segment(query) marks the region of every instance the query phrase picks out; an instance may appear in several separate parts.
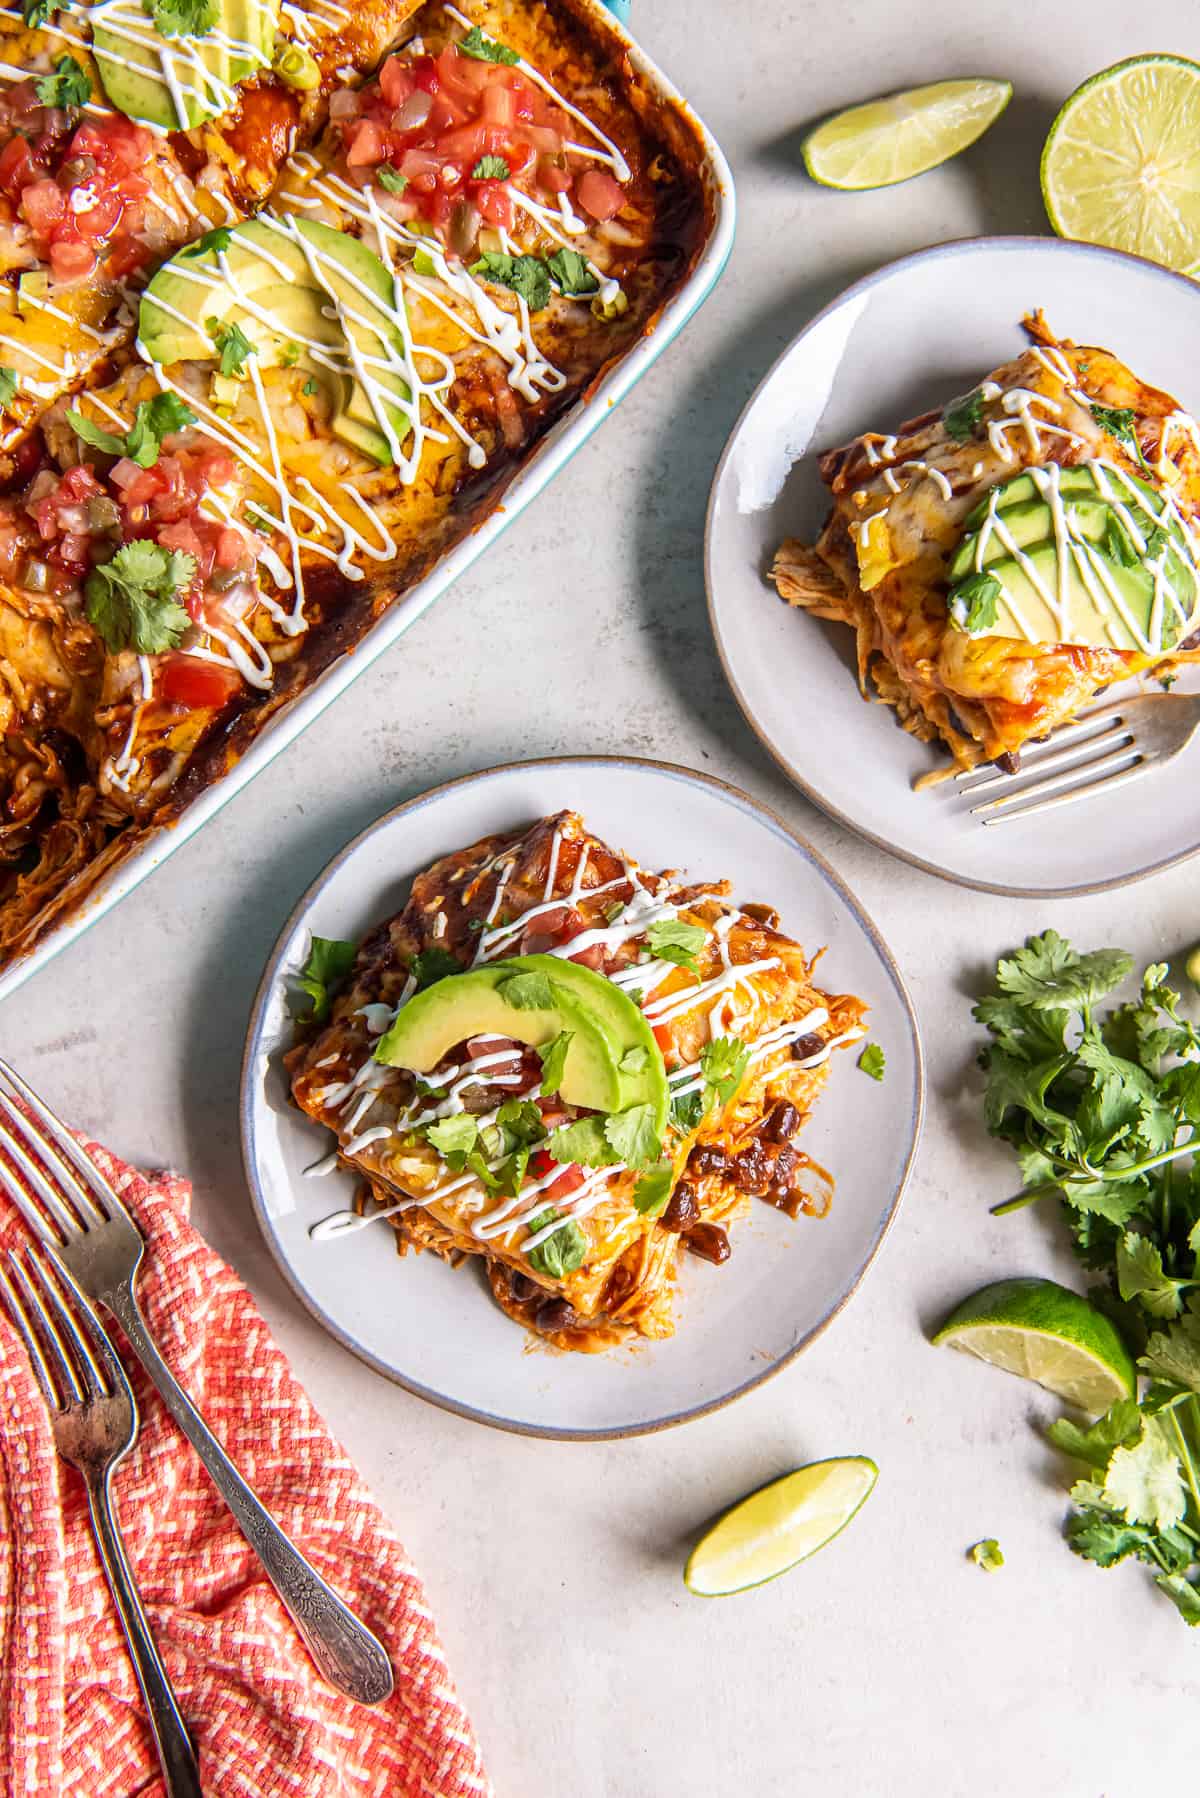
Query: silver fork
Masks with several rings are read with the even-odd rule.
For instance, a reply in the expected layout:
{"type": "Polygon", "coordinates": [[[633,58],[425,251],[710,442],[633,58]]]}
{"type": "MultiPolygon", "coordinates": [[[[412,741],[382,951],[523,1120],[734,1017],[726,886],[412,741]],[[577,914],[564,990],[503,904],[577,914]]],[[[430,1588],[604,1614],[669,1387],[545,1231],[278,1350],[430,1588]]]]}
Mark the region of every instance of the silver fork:
{"type": "Polygon", "coordinates": [[[103,1305],[117,1320],[173,1418],[189,1440],[261,1563],[323,1676],[336,1689],[357,1703],[378,1704],[393,1690],[392,1669],[385,1650],[282,1531],[247,1484],[165,1362],[147,1326],[135,1289],[145,1247],[138,1229],[113,1188],[52,1111],[11,1067],[0,1059],[0,1071],[34,1115],[32,1121],[1,1088],[0,1107],[8,1124],[0,1123],[0,1143],[41,1203],[36,1206],[0,1158],[0,1183],[64,1272],[89,1298],[103,1305]]]}
{"type": "Polygon", "coordinates": [[[1099,707],[1022,752],[1020,766],[1012,775],[990,766],[966,771],[955,776],[959,791],[971,800],[988,795],[969,809],[986,827],[1021,819],[1117,789],[1177,756],[1188,746],[1200,724],[1200,696],[1185,694],[1141,694],[1117,704],[1099,707]]]}
{"type": "Polygon", "coordinates": [[[62,1292],[34,1250],[27,1250],[25,1266],[16,1254],[8,1256],[15,1283],[0,1264],[0,1299],[23,1342],[50,1412],[57,1453],[80,1473],[85,1484],[91,1522],[108,1585],[120,1616],[157,1747],[169,1798],[203,1798],[198,1771],[189,1737],[138,1595],[113,1507],[112,1476],[135,1442],[139,1419],[133,1392],[99,1320],[74,1282],[66,1281],[70,1299],[62,1292]]]}

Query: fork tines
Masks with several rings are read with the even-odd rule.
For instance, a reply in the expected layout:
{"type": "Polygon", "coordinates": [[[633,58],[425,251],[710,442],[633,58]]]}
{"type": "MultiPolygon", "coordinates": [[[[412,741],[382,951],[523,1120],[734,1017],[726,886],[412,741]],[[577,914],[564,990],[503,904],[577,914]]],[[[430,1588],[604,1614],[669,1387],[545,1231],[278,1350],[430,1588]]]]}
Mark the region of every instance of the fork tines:
{"type": "Polygon", "coordinates": [[[31,1228],[53,1247],[62,1247],[73,1238],[105,1220],[126,1215],[121,1202],[103,1175],[81,1148],[59,1118],[6,1062],[0,1059],[0,1072],[29,1109],[25,1111],[0,1087],[0,1144],[12,1167],[0,1155],[0,1184],[31,1228]],[[41,1206],[33,1204],[30,1194],[36,1194],[41,1206]],[[14,1167],[23,1178],[14,1176],[14,1167]]]}
{"type": "Polygon", "coordinates": [[[97,1397],[111,1396],[120,1390],[123,1378],[108,1341],[90,1306],[66,1275],[59,1276],[69,1288],[74,1302],[69,1302],[58,1279],[35,1249],[29,1248],[23,1258],[14,1252],[7,1256],[11,1277],[0,1260],[0,1299],[24,1345],[50,1411],[58,1413],[97,1397]]]}
{"type": "Polygon", "coordinates": [[[1000,824],[1070,803],[1097,787],[1113,788],[1141,769],[1145,759],[1120,709],[1095,713],[1056,732],[1044,742],[1022,750],[1019,770],[1014,775],[990,766],[962,771],[954,777],[961,793],[972,800],[998,786],[1004,788],[1003,796],[987,798],[969,808],[986,825],[1000,824]]]}

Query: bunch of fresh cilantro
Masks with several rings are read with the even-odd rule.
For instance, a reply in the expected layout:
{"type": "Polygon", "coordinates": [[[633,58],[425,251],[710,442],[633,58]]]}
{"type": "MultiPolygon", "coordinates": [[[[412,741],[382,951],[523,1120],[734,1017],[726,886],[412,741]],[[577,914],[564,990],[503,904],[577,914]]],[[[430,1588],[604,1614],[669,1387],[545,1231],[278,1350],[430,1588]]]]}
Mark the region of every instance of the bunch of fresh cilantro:
{"type": "Polygon", "coordinates": [[[1147,1379],[1139,1400],[1122,1399],[1088,1429],[1064,1417],[1050,1426],[1051,1441],[1089,1470],[1074,1486],[1066,1539],[1075,1552],[1105,1568],[1133,1555],[1153,1568],[1159,1585],[1190,1625],[1200,1624],[1200,1156],[1200,1036],[1180,1012],[1180,996],[1166,984],[1166,964],[1146,968],[1136,1000],[1100,1008],[1133,969],[1131,956],[1108,948],[1081,955],[1051,930],[997,964],[996,988],[973,1013],[991,1035],[979,1058],[987,1076],[986,1117],[991,1132],[1013,1144],[1026,1189],[996,1212],[1057,1196],[1083,1264],[1106,1278],[1089,1296],[1117,1322],[1147,1379]]]}

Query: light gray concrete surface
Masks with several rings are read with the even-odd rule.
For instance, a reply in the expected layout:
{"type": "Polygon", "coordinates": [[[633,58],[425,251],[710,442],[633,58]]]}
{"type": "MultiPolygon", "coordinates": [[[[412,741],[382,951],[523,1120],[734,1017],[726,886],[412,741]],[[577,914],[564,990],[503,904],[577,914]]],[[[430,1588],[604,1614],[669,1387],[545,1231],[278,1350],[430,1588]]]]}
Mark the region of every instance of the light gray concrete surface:
{"type": "Polygon", "coordinates": [[[1133,1798],[1194,1779],[1200,1642],[1130,1566],[1105,1575],[1075,1560],[1058,1539],[1065,1498],[1036,1426],[1054,1407],[1032,1388],[928,1346],[923,1332],[946,1305],[991,1276],[1040,1271],[1072,1279],[1068,1249],[1035,1211],[991,1221],[986,1208],[1011,1189],[1011,1166],[981,1135],[968,997],[997,952],[1047,923],[1089,945],[1114,942],[1155,960],[1200,936],[1195,864],[1108,897],[1034,904],[970,894],[891,861],[812,811],[761,752],[725,688],[708,632],[700,566],[704,503],[718,452],[748,392],[779,349],[826,300],[864,271],[919,246],[964,234],[1044,230],[1036,172],[1041,139],[1061,98],[1094,69],[1140,50],[1197,51],[1196,25],[1179,0],[929,1],[914,10],[879,0],[640,0],[634,25],[731,154],[742,216],[732,267],[707,307],[618,414],[486,559],[322,720],[161,872],[2,1009],[3,1049],[73,1118],[131,1157],[186,1168],[196,1184],[196,1219],[248,1280],[299,1373],[398,1525],[428,1584],[454,1669],[502,1798],[698,1798],[813,1793],[823,1798],[1133,1798]],[[253,1223],[239,1160],[235,1091],[245,1023],[259,969],[292,902],[336,848],[386,807],[445,778],[521,756],[627,749],[721,774],[773,805],[831,859],[884,929],[912,984],[925,1037],[932,1090],[924,1145],[904,1209],[879,1261],[844,1318],[796,1366],[736,1406],[672,1434],[610,1446],[555,1445],[496,1434],[428,1408],[355,1363],[303,1314],[275,1273],[253,1223]],[[804,179],[796,148],[806,119],[872,93],[967,71],[1011,76],[1018,92],[1006,116],[980,146],[914,185],[860,197],[819,192],[804,179]],[[869,1451],[882,1468],[877,1491],[850,1533],[786,1581],[723,1604],[690,1599],[679,1581],[685,1549],[701,1521],[740,1494],[801,1461],[846,1451],[869,1451]],[[970,1542],[999,1536],[1008,1564],[990,1577],[963,1558],[970,1542]]]}

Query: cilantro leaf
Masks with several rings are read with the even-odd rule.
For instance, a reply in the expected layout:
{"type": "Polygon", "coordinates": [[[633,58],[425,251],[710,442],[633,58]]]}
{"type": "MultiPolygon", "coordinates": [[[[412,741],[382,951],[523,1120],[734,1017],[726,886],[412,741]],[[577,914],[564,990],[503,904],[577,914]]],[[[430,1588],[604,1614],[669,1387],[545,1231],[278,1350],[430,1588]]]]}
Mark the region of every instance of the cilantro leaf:
{"type": "Polygon", "coordinates": [[[196,559],[187,553],[167,550],[147,539],[135,539],[119,548],[109,562],[97,565],[88,576],[84,588],[87,616],[111,653],[129,649],[150,655],[177,646],[192,622],[177,597],[189,587],[196,573],[196,559]]]}
{"type": "Polygon", "coordinates": [[[1131,408],[1113,408],[1098,404],[1091,404],[1090,411],[1097,424],[1125,447],[1136,461],[1146,468],[1147,464],[1135,428],[1136,412],[1131,408]]]}
{"type": "Polygon", "coordinates": [[[144,10],[151,18],[157,32],[166,39],[179,36],[194,38],[204,36],[217,24],[220,14],[219,0],[142,0],[144,10]]]}
{"type": "MultiPolygon", "coordinates": [[[[530,1267],[550,1278],[560,1280],[581,1266],[587,1254],[588,1240],[580,1225],[573,1218],[528,1252],[530,1267]]],[[[534,1216],[528,1226],[531,1237],[557,1220],[560,1215],[552,1206],[534,1216]]]]}
{"type": "Polygon", "coordinates": [[[213,228],[191,243],[179,254],[186,258],[197,258],[203,254],[211,252],[215,254],[228,250],[232,242],[232,231],[230,227],[223,226],[213,228]]]}
{"type": "Polygon", "coordinates": [[[869,1043],[862,1051],[856,1062],[857,1067],[875,1081],[882,1082],[884,1078],[886,1063],[885,1053],[881,1046],[875,1043],[869,1043]]]}
{"type": "Polygon", "coordinates": [[[711,1091],[706,1088],[679,1095],[672,1095],[670,1107],[671,1121],[679,1132],[687,1136],[699,1127],[712,1101],[711,1091]]]}
{"type": "Polygon", "coordinates": [[[600,1113],[581,1118],[554,1131],[547,1140],[546,1148],[553,1160],[562,1165],[580,1165],[597,1167],[615,1164],[621,1158],[608,1139],[605,1129],[605,1119],[600,1113]]]}
{"type": "Polygon", "coordinates": [[[297,979],[298,988],[312,1000],[311,1021],[322,1024],[329,1016],[331,995],[330,990],[343,980],[353,964],[358,946],[352,941],[325,938],[314,934],[311,938],[309,955],[304,967],[297,979]]]}
{"type": "Polygon", "coordinates": [[[722,1104],[729,1103],[740,1086],[750,1059],[750,1048],[736,1036],[716,1037],[704,1046],[700,1058],[700,1069],[706,1085],[717,1097],[722,1104]]]}
{"type": "Polygon", "coordinates": [[[555,988],[547,975],[539,971],[519,971],[508,975],[497,983],[497,991],[505,1003],[517,1010],[551,1010],[555,1005],[555,988]]]}
{"type": "Polygon", "coordinates": [[[542,1096],[551,1096],[559,1091],[564,1073],[567,1053],[574,1036],[573,1032],[563,1031],[538,1051],[542,1064],[542,1078],[539,1091],[542,1096]]]}
{"type": "Polygon", "coordinates": [[[36,79],[34,85],[38,100],[45,107],[66,109],[83,106],[92,96],[92,81],[82,65],[71,56],[63,56],[56,64],[53,74],[36,79]]]}
{"type": "Polygon", "coordinates": [[[462,965],[450,952],[436,944],[419,952],[412,961],[409,971],[417,983],[417,990],[421,990],[444,978],[464,972],[462,965]]]}
{"type": "Polygon", "coordinates": [[[240,376],[249,356],[255,353],[255,347],[237,322],[224,323],[214,317],[206,320],[206,327],[218,352],[220,373],[225,378],[240,376]]]}
{"type": "Polygon", "coordinates": [[[593,294],[598,291],[600,284],[584,256],[578,250],[565,246],[547,258],[547,266],[550,274],[563,293],[568,296],[593,294]]]}
{"type": "Polygon", "coordinates": [[[942,422],[948,434],[957,442],[966,442],[978,432],[982,420],[984,400],[982,390],[978,387],[950,402],[942,412],[942,422]]]}
{"type": "Polygon", "coordinates": [[[646,933],[648,947],[652,955],[659,959],[677,964],[698,975],[697,954],[707,941],[708,933],[703,927],[678,918],[658,920],[650,925],[646,933]]]}
{"type": "Polygon", "coordinates": [[[409,184],[408,178],[399,171],[387,163],[383,163],[376,168],[374,177],[377,183],[387,191],[397,194],[403,193],[409,184]]]}
{"type": "Polygon", "coordinates": [[[1003,1567],[1005,1558],[996,1539],[988,1538],[975,1543],[969,1551],[970,1557],[976,1565],[989,1572],[1003,1567]]]}
{"type": "Polygon", "coordinates": [[[1132,970],[1132,958],[1123,951],[1106,949],[1079,956],[1053,929],[1027,940],[1025,948],[998,963],[997,980],[1002,990],[1037,1010],[1058,1010],[1093,1004],[1117,987],[1132,970]]]}
{"type": "Polygon", "coordinates": [[[157,462],[163,440],[167,435],[184,430],[197,421],[196,413],[175,393],[167,389],[147,401],[138,402],[133,425],[125,440],[124,453],[140,467],[149,468],[157,462]]]}
{"type": "Polygon", "coordinates": [[[489,154],[481,157],[472,170],[471,180],[494,180],[507,181],[511,175],[508,162],[501,156],[489,154]]]}
{"type": "Polygon", "coordinates": [[[1089,1426],[1080,1426],[1068,1417],[1057,1418],[1047,1428],[1048,1439],[1064,1453],[1099,1470],[1106,1468],[1114,1448],[1134,1442],[1140,1436],[1142,1420],[1138,1405],[1134,1399],[1121,1399],[1116,1401],[1102,1417],[1089,1426]]]}
{"type": "Polygon", "coordinates": [[[1066,1527],[1066,1537],[1069,1545],[1075,1553],[1101,1567],[1111,1567],[1132,1554],[1150,1559],[1149,1546],[1155,1540],[1153,1531],[1141,1525],[1131,1525],[1109,1513],[1089,1507],[1069,1516],[1066,1527]]]}
{"type": "Polygon", "coordinates": [[[546,1134],[541,1112],[533,1101],[513,1098],[504,1102],[497,1113],[496,1124],[503,1134],[506,1147],[531,1145],[542,1140],[546,1134]]]}
{"type": "Polygon", "coordinates": [[[16,395],[19,386],[17,371],[13,367],[6,365],[0,365],[0,407],[8,408],[16,395]]]}
{"type": "Polygon", "coordinates": [[[22,15],[26,25],[31,28],[38,28],[48,23],[57,13],[58,7],[54,0],[22,0],[22,15]]]}
{"type": "Polygon", "coordinates": [[[984,634],[996,625],[998,614],[998,601],[1003,591],[1002,582],[994,575],[983,570],[964,577],[950,591],[947,602],[951,620],[954,625],[968,634],[984,634]]]}
{"type": "Polygon", "coordinates": [[[452,1156],[466,1156],[475,1148],[478,1136],[478,1124],[476,1118],[467,1112],[449,1116],[430,1124],[425,1131],[426,1140],[445,1158],[452,1156]]]}
{"type": "Polygon", "coordinates": [[[633,1193],[633,1204],[640,1215],[652,1218],[659,1216],[666,1208],[674,1182],[674,1169],[671,1161],[663,1161],[644,1172],[636,1183],[633,1193]]]}
{"type": "Polygon", "coordinates": [[[1116,1447],[1109,1462],[1103,1488],[1104,1501],[1123,1515],[1127,1523],[1146,1523],[1161,1531],[1179,1522],[1186,1513],[1186,1495],[1177,1454],[1161,1421],[1156,1417],[1145,1417],[1140,1439],[1132,1445],[1116,1447]]]}
{"type": "Polygon", "coordinates": [[[629,1168],[640,1169],[648,1167],[661,1157],[662,1147],[655,1119],[654,1105],[642,1103],[608,1116],[604,1124],[604,1133],[617,1158],[629,1168]]]}
{"type": "Polygon", "coordinates": [[[551,282],[546,262],[533,255],[513,255],[502,252],[486,251],[470,268],[472,275],[480,275],[519,294],[525,300],[531,311],[543,310],[549,303],[551,294],[551,282]]]}
{"type": "Polygon", "coordinates": [[[515,51],[489,37],[477,25],[471,27],[462,39],[458,40],[457,47],[460,52],[476,59],[513,66],[519,63],[520,57],[515,51]]]}
{"type": "Polygon", "coordinates": [[[1126,1300],[1137,1298],[1153,1316],[1164,1319],[1176,1318],[1182,1310],[1181,1291],[1193,1282],[1174,1278],[1166,1273],[1163,1266],[1161,1250],[1146,1236],[1127,1231],[1118,1243],[1116,1253],[1116,1267],[1120,1297],[1126,1300]]]}
{"type": "Polygon", "coordinates": [[[69,409],[66,414],[67,422],[82,442],[107,454],[121,456],[125,453],[125,439],[102,428],[76,410],[69,409]]]}
{"type": "Polygon", "coordinates": [[[1150,1336],[1140,1367],[1152,1377],[1200,1394],[1200,1297],[1195,1296],[1189,1301],[1186,1315],[1168,1326],[1165,1331],[1156,1332],[1150,1336]]]}

